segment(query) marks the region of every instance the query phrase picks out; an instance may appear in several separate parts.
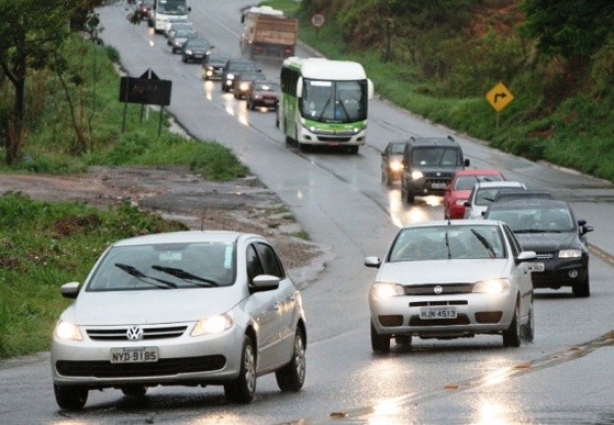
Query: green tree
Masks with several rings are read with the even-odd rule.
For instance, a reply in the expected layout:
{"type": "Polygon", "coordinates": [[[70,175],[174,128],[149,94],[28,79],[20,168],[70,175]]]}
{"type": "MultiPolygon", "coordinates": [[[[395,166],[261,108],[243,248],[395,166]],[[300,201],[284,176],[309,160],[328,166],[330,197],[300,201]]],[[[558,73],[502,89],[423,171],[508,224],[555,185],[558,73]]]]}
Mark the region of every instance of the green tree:
{"type": "Polygon", "coordinates": [[[104,3],[104,0],[0,0],[0,50],[0,66],[4,75],[10,82],[13,87],[13,100],[12,110],[1,124],[4,131],[5,161],[10,165],[20,158],[25,129],[24,117],[25,107],[25,90],[28,73],[32,70],[48,67],[53,62],[49,59],[56,57],[56,53],[66,38],[73,30],[82,28],[74,28],[74,17],[83,15],[84,10],[91,10],[104,3]]]}
{"type": "Polygon", "coordinates": [[[520,29],[528,36],[537,40],[537,47],[540,53],[550,56],[561,56],[568,59],[578,57],[589,58],[607,42],[613,30],[614,18],[614,3],[610,0],[564,0],[525,0],[522,6],[527,19],[520,29]]]}

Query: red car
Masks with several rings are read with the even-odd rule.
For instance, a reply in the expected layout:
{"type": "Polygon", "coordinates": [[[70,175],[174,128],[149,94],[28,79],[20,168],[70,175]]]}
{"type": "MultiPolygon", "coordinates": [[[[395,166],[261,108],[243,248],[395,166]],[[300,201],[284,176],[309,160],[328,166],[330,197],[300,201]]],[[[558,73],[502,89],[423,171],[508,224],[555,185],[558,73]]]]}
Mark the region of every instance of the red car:
{"type": "Polygon", "coordinates": [[[464,204],[468,199],[472,189],[477,182],[486,181],[501,181],[506,180],[501,171],[494,169],[462,169],[457,170],[444,192],[444,219],[460,219],[464,218],[465,208],[464,204]]]}

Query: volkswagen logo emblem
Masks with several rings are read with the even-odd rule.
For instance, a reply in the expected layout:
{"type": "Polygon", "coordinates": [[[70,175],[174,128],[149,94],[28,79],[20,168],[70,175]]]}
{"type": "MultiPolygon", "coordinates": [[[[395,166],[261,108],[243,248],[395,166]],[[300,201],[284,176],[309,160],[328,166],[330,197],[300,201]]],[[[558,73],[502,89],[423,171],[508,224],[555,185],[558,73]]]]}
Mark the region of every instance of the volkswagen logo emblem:
{"type": "Polygon", "coordinates": [[[442,286],[438,285],[437,284],[434,288],[434,293],[436,294],[440,294],[444,291],[443,290],[442,286]]]}
{"type": "Polygon", "coordinates": [[[127,330],[126,335],[127,339],[135,341],[143,339],[144,334],[142,328],[137,326],[133,326],[127,330]]]}

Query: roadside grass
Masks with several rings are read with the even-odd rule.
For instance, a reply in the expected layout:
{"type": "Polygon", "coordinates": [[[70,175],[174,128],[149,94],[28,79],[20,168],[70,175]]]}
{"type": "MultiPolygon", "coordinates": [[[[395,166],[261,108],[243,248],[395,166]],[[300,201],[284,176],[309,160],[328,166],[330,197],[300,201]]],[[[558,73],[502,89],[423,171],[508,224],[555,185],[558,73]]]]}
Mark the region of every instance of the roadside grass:
{"type": "Polygon", "coordinates": [[[4,358],[49,350],[53,327],[62,310],[71,303],[59,295],[59,285],[78,279],[83,282],[96,259],[110,243],[125,238],[142,234],[188,229],[183,223],[166,220],[154,214],[143,212],[127,203],[104,210],[77,202],[45,202],[35,201],[20,193],[8,192],[0,197],[0,358],[4,358]]]}
{"type": "MultiPolygon", "coordinates": [[[[85,172],[90,165],[125,166],[185,166],[210,181],[225,181],[247,176],[249,172],[230,149],[218,143],[189,138],[171,131],[170,117],[164,113],[161,131],[158,136],[158,111],[144,115],[141,105],[119,103],[118,52],[111,47],[98,47],[75,36],[65,47],[65,56],[70,59],[63,86],[57,75],[47,70],[32,72],[29,78],[26,110],[28,127],[22,147],[23,159],[9,167],[4,162],[0,167],[0,173],[42,173],[67,175],[85,172]],[[83,136],[81,141],[76,137],[76,127],[83,136]],[[65,92],[70,94],[71,106],[66,99],[65,92]]],[[[59,285],[77,279],[83,282],[96,259],[110,243],[120,239],[141,234],[188,229],[182,223],[170,221],[122,203],[105,211],[82,203],[46,202],[35,201],[20,193],[8,192],[0,197],[0,359],[49,350],[53,327],[62,310],[71,303],[59,294],[59,285]]],[[[0,93],[5,95],[0,103],[12,98],[6,86],[0,86],[0,93]]],[[[0,146],[0,155],[5,156],[0,146]]]]}

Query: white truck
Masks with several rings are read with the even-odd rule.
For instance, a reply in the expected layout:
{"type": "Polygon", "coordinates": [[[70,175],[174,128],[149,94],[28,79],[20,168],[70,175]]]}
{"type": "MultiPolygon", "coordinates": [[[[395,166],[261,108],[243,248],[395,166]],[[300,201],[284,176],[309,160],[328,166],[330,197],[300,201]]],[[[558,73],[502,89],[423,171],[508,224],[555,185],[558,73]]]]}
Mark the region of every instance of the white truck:
{"type": "Polygon", "coordinates": [[[283,59],[294,55],[295,46],[298,38],[298,20],[286,17],[282,11],[274,9],[268,6],[257,6],[245,8],[242,13],[242,22],[244,25],[244,31],[241,40],[241,44],[242,52],[253,58],[258,57],[266,57],[283,59]]]}

